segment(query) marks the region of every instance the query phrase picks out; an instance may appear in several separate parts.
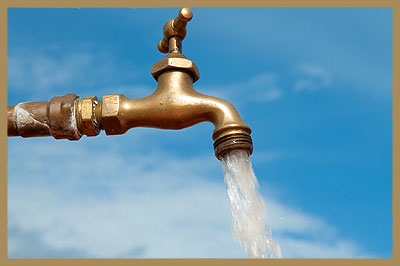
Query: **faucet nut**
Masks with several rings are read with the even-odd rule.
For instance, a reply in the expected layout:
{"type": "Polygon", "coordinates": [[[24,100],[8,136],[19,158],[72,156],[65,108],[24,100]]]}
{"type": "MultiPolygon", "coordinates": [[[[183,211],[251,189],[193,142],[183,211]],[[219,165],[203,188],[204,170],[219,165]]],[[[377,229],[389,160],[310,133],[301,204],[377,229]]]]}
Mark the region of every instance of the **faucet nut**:
{"type": "Polygon", "coordinates": [[[98,105],[98,98],[95,96],[88,96],[77,100],[77,115],[78,113],[77,119],[81,133],[90,136],[97,136],[100,131],[99,124],[97,120],[95,111],[98,105]]]}
{"type": "Polygon", "coordinates": [[[127,130],[123,130],[122,125],[120,113],[121,99],[124,96],[120,94],[118,95],[104,95],[102,99],[102,106],[101,113],[102,127],[105,131],[107,135],[112,135],[123,134],[127,130]]]}
{"type": "Polygon", "coordinates": [[[155,63],[152,67],[151,73],[154,78],[154,79],[158,80],[158,76],[159,76],[161,72],[168,70],[181,70],[185,72],[188,72],[193,78],[193,82],[195,82],[200,78],[200,74],[198,69],[194,62],[190,60],[185,58],[175,57],[165,57],[165,58],[155,63]]]}

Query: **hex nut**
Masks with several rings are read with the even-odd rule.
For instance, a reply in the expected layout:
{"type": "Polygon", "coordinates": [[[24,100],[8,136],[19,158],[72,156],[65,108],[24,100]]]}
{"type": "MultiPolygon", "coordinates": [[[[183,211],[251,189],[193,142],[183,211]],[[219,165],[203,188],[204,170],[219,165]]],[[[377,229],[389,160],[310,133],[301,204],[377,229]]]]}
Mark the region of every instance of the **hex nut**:
{"type": "Polygon", "coordinates": [[[193,76],[193,82],[196,82],[200,77],[199,71],[195,63],[190,60],[185,58],[173,57],[165,57],[165,58],[155,63],[152,67],[151,73],[153,77],[157,80],[160,73],[166,70],[174,69],[187,71],[188,72],[193,76]]]}
{"type": "Polygon", "coordinates": [[[121,101],[121,98],[125,96],[120,94],[118,95],[104,95],[102,99],[102,106],[101,113],[102,127],[105,131],[107,135],[113,135],[122,134],[126,132],[122,129],[122,124],[120,120],[119,113],[121,101]]]}
{"type": "Polygon", "coordinates": [[[98,103],[98,98],[95,96],[89,96],[79,100],[80,108],[79,106],[80,118],[80,129],[82,133],[88,136],[96,136],[99,134],[100,130],[97,125],[98,123],[97,124],[95,113],[95,109],[98,103]]]}

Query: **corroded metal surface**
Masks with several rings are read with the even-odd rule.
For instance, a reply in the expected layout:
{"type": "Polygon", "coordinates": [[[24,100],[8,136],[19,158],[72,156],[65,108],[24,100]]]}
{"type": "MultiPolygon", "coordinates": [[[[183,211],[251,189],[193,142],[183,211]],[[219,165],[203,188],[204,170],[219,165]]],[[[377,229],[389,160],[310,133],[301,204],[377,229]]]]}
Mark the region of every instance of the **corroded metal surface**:
{"type": "Polygon", "coordinates": [[[21,103],[17,105],[13,106],[13,108],[9,110],[8,115],[8,120],[13,126],[11,131],[16,135],[19,135],[23,137],[42,136],[50,136],[50,126],[46,123],[47,117],[47,110],[48,102],[33,102],[31,103],[21,103]]]}
{"type": "Polygon", "coordinates": [[[74,94],[66,94],[68,95],[53,98],[49,101],[19,103],[18,105],[8,106],[8,136],[34,137],[45,136],[52,136],[57,139],[63,139],[76,140],[80,139],[81,135],[77,127],[75,116],[75,108],[74,103],[77,96],[74,94]]]}
{"type": "Polygon", "coordinates": [[[82,134],[78,130],[76,118],[75,113],[75,100],[79,97],[75,94],[66,94],[68,95],[58,97],[54,97],[49,101],[48,122],[50,128],[50,132],[53,137],[57,139],[63,139],[76,140],[80,139],[82,134]]]}

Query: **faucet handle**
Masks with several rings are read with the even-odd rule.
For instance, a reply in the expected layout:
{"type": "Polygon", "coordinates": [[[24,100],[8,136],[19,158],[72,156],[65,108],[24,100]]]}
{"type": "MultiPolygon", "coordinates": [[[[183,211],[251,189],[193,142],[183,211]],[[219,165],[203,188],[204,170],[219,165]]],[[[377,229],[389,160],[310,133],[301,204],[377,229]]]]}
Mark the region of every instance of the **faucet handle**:
{"type": "Polygon", "coordinates": [[[167,53],[173,51],[177,51],[181,52],[181,41],[185,38],[186,34],[186,27],[187,23],[192,19],[193,15],[192,11],[188,8],[182,8],[179,12],[178,16],[174,19],[169,20],[164,26],[163,31],[163,36],[162,40],[160,40],[158,44],[158,48],[161,53],[167,53]],[[171,37],[180,37],[178,38],[174,38],[173,46],[176,47],[170,47],[169,42],[171,37]]]}

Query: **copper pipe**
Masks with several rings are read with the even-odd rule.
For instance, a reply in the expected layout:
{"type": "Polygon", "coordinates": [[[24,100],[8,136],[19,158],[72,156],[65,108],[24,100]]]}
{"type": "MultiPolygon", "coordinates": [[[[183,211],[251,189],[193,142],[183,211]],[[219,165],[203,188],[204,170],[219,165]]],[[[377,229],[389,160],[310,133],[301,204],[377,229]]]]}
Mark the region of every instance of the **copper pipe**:
{"type": "Polygon", "coordinates": [[[212,122],[215,127],[212,137],[214,141],[215,156],[220,159],[225,152],[234,149],[246,149],[250,155],[252,151],[251,129],[242,120],[238,112],[233,105],[224,100],[197,92],[193,87],[193,83],[197,81],[200,76],[196,65],[182,54],[182,41],[186,34],[186,24],[192,17],[192,11],[184,8],[180,12],[178,17],[167,22],[164,27],[164,36],[157,46],[161,52],[169,52],[163,59],[153,65],[151,73],[158,83],[157,89],[149,96],[137,99],[130,99],[121,94],[113,95],[105,95],[100,102],[95,96],[79,98],[74,94],[54,98],[48,102],[21,103],[16,106],[8,106],[8,132],[9,136],[33,137],[38,136],[51,136],[73,140],[79,139],[81,135],[94,136],[98,135],[101,130],[105,130],[107,135],[123,134],[133,127],[146,127],[163,129],[178,130],[206,121],[212,122]]]}
{"type": "Polygon", "coordinates": [[[82,134],[78,130],[75,117],[75,101],[77,97],[75,94],[68,94],[60,97],[55,97],[48,101],[32,102],[20,103],[17,105],[8,106],[8,136],[34,137],[47,136],[52,136],[57,139],[79,140],[82,134]]]}
{"type": "Polygon", "coordinates": [[[8,125],[8,136],[18,136],[18,128],[13,117],[14,115],[15,105],[8,105],[7,109],[8,125]]]}

